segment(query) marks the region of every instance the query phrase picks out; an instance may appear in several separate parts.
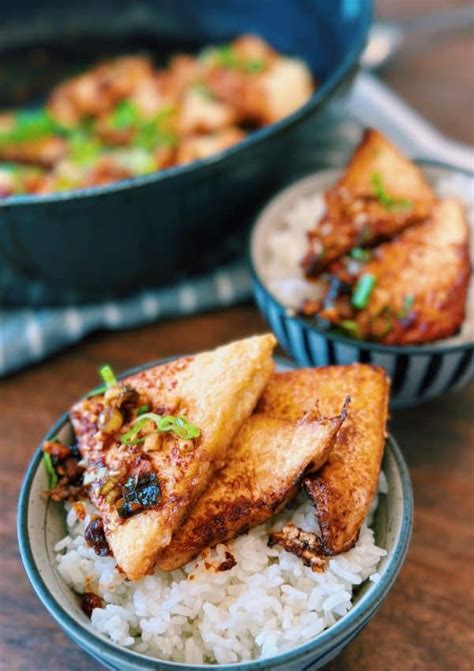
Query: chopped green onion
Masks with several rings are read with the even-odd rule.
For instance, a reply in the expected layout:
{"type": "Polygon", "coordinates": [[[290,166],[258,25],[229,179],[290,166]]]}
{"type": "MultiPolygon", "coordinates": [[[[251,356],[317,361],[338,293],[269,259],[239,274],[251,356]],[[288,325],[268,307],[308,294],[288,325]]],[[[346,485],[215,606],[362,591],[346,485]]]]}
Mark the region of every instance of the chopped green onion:
{"type": "Polygon", "coordinates": [[[361,336],[360,330],[358,324],[353,320],[346,319],[338,323],[337,326],[346,334],[356,338],[360,338],[361,336]]]}
{"type": "Polygon", "coordinates": [[[49,480],[49,490],[54,490],[57,485],[58,481],[58,477],[54,468],[51,457],[50,453],[43,452],[43,459],[45,467],[49,480]]]}
{"type": "Polygon", "coordinates": [[[98,370],[105,383],[107,389],[110,389],[118,384],[116,377],[110,365],[104,365],[98,370]]]}
{"type": "Polygon", "coordinates": [[[123,129],[135,126],[141,121],[141,116],[138,108],[131,100],[121,100],[110,115],[111,125],[117,129],[123,129]]]}
{"type": "Polygon", "coordinates": [[[45,108],[34,110],[21,110],[15,114],[13,127],[7,131],[0,132],[0,144],[33,141],[63,130],[63,128],[51,117],[45,108]]]}
{"type": "Polygon", "coordinates": [[[237,69],[239,64],[239,60],[236,53],[230,45],[223,45],[217,47],[211,51],[212,59],[217,65],[231,69],[237,69]]]}
{"type": "Polygon", "coordinates": [[[397,315],[399,319],[403,319],[407,317],[409,315],[414,303],[415,297],[412,295],[407,294],[404,298],[403,305],[403,306],[397,315]]]}
{"type": "Polygon", "coordinates": [[[260,59],[249,59],[242,62],[242,69],[246,72],[252,73],[256,73],[261,72],[264,68],[264,62],[260,59]]]}
{"type": "Polygon", "coordinates": [[[140,406],[137,410],[137,416],[143,415],[145,413],[149,412],[150,408],[150,406],[145,404],[145,405],[140,406]]]}
{"type": "Polygon", "coordinates": [[[201,60],[216,66],[251,73],[257,73],[262,71],[265,65],[263,60],[256,58],[249,58],[247,59],[239,57],[232,46],[228,44],[205,49],[201,55],[201,60]]]}
{"type": "Polygon", "coordinates": [[[352,306],[358,309],[362,309],[367,306],[376,283],[376,279],[374,275],[369,273],[364,273],[359,278],[353,291],[351,300],[352,306]]]}
{"type": "Polygon", "coordinates": [[[363,262],[367,262],[372,258],[373,254],[371,250],[360,248],[362,247],[354,247],[349,254],[352,259],[363,262]]]}
{"type": "Polygon", "coordinates": [[[69,157],[73,163],[80,165],[88,164],[94,161],[100,153],[102,148],[101,144],[97,140],[86,133],[82,130],[77,130],[70,135],[69,142],[69,157]]]}
{"type": "Polygon", "coordinates": [[[152,152],[158,146],[163,145],[173,147],[177,143],[177,138],[175,134],[168,125],[176,111],[176,107],[171,105],[162,108],[154,118],[143,122],[138,126],[136,135],[133,141],[133,146],[141,148],[152,152]]]}
{"type": "Polygon", "coordinates": [[[188,440],[200,437],[200,429],[196,426],[190,423],[183,416],[162,416],[152,412],[148,412],[141,415],[134,420],[132,428],[121,436],[121,443],[127,445],[134,445],[144,441],[145,437],[136,439],[136,437],[147,423],[151,421],[155,424],[157,433],[166,432],[173,432],[181,438],[188,440]]]}
{"type": "Polygon", "coordinates": [[[390,195],[386,190],[383,176],[377,172],[371,174],[371,182],[374,189],[375,197],[382,205],[386,210],[403,209],[407,209],[412,206],[412,202],[409,200],[400,198],[396,198],[390,195]]]}

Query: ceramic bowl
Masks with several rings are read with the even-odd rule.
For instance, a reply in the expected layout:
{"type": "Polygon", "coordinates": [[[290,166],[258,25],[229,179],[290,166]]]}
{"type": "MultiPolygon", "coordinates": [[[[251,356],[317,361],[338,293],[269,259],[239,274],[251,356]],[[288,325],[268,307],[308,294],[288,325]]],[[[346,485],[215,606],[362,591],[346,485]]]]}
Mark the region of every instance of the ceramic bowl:
{"type": "MultiPolygon", "coordinates": [[[[388,437],[383,464],[388,484],[388,493],[380,498],[374,522],[376,542],[387,551],[378,568],[380,579],[376,584],[366,580],[354,597],[354,607],[334,625],[306,643],[279,655],[256,661],[224,665],[186,665],[163,661],[118,646],[94,629],[80,608],[77,598],[60,576],[56,568],[54,546],[67,533],[63,506],[45,498],[43,493],[47,486],[47,476],[43,466],[41,445],[37,448],[25,476],[20,495],[18,514],[18,535],[21,558],[32,586],[45,607],[68,636],[93,657],[109,668],[124,671],[176,670],[195,671],[202,669],[218,669],[222,671],[248,671],[269,669],[283,671],[301,671],[319,668],[331,660],[366,626],[386,597],[403,563],[408,547],[412,528],[413,508],[412,490],[408,470],[401,452],[393,438],[388,437]]],[[[66,413],[56,423],[45,436],[45,440],[58,436],[67,442],[73,432],[66,413]]],[[[123,374],[121,377],[157,364],[153,362],[123,374]]],[[[293,364],[280,360],[279,369],[293,368],[293,364]]]]}
{"type": "MultiPolygon", "coordinates": [[[[300,366],[319,366],[359,362],[376,364],[384,368],[392,379],[391,398],[391,408],[412,406],[436,397],[446,392],[464,387],[474,378],[474,336],[471,322],[466,321],[459,336],[431,344],[415,346],[390,346],[359,340],[323,330],[315,325],[314,320],[297,316],[277,299],[269,289],[264,273],[266,249],[266,241],[271,231],[283,221],[283,214],[293,207],[300,198],[324,192],[341,176],[342,170],[323,170],[296,182],[275,196],[260,213],[254,225],[250,240],[250,262],[253,274],[254,295],[259,308],[283,348],[300,366]]],[[[430,161],[418,161],[426,176],[434,185],[439,179],[454,176],[463,180],[474,180],[472,173],[463,173],[447,165],[430,161]]],[[[472,294],[468,306],[472,312],[473,298],[472,294]]]]}

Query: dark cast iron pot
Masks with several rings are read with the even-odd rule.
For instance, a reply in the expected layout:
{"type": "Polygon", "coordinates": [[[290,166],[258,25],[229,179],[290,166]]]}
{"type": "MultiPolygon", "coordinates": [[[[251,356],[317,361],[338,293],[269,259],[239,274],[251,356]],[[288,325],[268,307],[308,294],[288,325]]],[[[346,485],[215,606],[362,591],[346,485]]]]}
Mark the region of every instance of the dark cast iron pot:
{"type": "MultiPolygon", "coordinates": [[[[41,196],[19,196],[0,201],[0,270],[14,274],[20,281],[43,284],[44,303],[92,300],[126,293],[147,286],[167,284],[181,276],[202,271],[228,255],[235,239],[244,241],[247,222],[257,207],[292,175],[292,163],[299,147],[311,147],[312,131],[322,108],[346,87],[354,73],[370,26],[372,0],[169,0],[111,1],[69,0],[67,6],[56,0],[46,0],[40,4],[27,0],[21,0],[0,9],[0,59],[8,78],[0,98],[0,107],[18,103],[16,83],[21,82],[20,91],[31,90],[31,96],[21,104],[41,99],[41,86],[48,87],[62,77],[104,56],[147,49],[159,60],[176,51],[192,51],[205,44],[220,43],[246,32],[257,33],[283,52],[299,56],[309,64],[320,84],[309,102],[284,120],[250,134],[242,143],[205,160],[105,186],[41,196]],[[46,53],[49,69],[40,67],[46,53]]],[[[8,297],[0,291],[0,302],[9,303],[8,297]]]]}

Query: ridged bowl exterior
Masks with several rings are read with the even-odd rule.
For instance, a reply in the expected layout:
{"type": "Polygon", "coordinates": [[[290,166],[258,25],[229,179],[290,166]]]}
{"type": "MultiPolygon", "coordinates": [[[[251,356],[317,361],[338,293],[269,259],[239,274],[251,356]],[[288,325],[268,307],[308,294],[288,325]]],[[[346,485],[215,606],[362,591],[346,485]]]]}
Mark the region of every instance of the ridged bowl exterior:
{"type": "Polygon", "coordinates": [[[408,407],[427,401],[447,392],[462,388],[474,379],[473,344],[445,349],[422,350],[418,353],[412,348],[387,348],[372,346],[342,337],[331,337],[317,330],[308,322],[288,315],[286,309],[274,299],[257,278],[254,278],[254,293],[259,308],[284,350],[301,366],[345,365],[356,362],[376,364],[384,368],[392,379],[391,394],[391,407],[395,408],[408,407]]]}

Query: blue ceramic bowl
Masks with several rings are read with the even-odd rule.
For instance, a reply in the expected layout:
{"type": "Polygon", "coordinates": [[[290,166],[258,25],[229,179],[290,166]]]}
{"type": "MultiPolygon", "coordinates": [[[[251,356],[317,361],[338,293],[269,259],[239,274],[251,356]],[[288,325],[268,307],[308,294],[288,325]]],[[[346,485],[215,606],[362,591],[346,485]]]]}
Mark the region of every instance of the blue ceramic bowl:
{"type": "MultiPolygon", "coordinates": [[[[144,46],[164,57],[164,44],[169,53],[194,50],[203,45],[224,42],[239,34],[253,32],[267,39],[275,48],[305,59],[320,83],[312,98],[293,115],[249,135],[245,140],[223,152],[191,164],[100,187],[40,196],[19,196],[0,201],[0,263],[21,278],[47,288],[40,295],[43,302],[56,303],[94,299],[129,292],[145,286],[169,283],[173,278],[207,268],[223,256],[232,236],[241,237],[247,222],[266,197],[289,177],[300,147],[315,147],[314,128],[321,110],[352,78],[371,23],[372,0],[280,0],[270,3],[251,0],[149,0],[112,2],[108,0],[69,0],[66,8],[54,0],[44,0],[36,11],[27,0],[6,4],[0,11],[0,57],[3,63],[12,49],[21,54],[36,44],[53,46],[60,55],[75,42],[83,48],[73,58],[75,65],[85,45],[110,40],[118,54],[144,46]]],[[[25,291],[22,301],[35,301],[25,291]]],[[[0,295],[0,302],[15,299],[0,295]]],[[[25,76],[35,74],[26,69],[25,76]]]]}
{"type": "MultiPolygon", "coordinates": [[[[320,366],[358,362],[377,364],[385,369],[392,380],[391,397],[391,408],[412,406],[465,386],[474,378],[474,347],[472,327],[466,321],[461,336],[427,345],[415,346],[390,346],[358,340],[322,330],[316,326],[313,320],[297,316],[280,302],[269,290],[264,278],[264,268],[266,249],[265,241],[270,231],[282,221],[282,214],[288,211],[301,198],[323,192],[333,184],[340,175],[341,170],[325,170],[296,182],[272,199],[258,216],[252,231],[250,242],[250,262],[253,273],[254,295],[259,308],[283,348],[300,366],[320,366]]],[[[426,161],[419,161],[426,175],[435,185],[439,179],[450,177],[455,173],[473,179],[473,174],[463,173],[443,164],[426,161]]]]}
{"type": "MultiPolygon", "coordinates": [[[[388,493],[380,498],[373,525],[377,544],[388,551],[378,567],[380,579],[376,584],[366,580],[356,593],[352,610],[331,627],[306,643],[280,655],[258,661],[226,665],[186,665],[162,661],[119,647],[92,628],[91,623],[81,610],[75,596],[56,571],[54,546],[66,534],[65,517],[63,507],[46,499],[42,493],[47,487],[47,479],[42,460],[41,445],[36,451],[25,476],[20,495],[18,514],[18,534],[21,557],[32,586],[43,604],[68,636],[93,657],[109,668],[124,671],[149,671],[154,670],[173,671],[192,671],[215,669],[223,671],[262,671],[266,669],[282,671],[303,671],[322,667],[338,654],[369,622],[387,595],[402,565],[408,548],[413,522],[413,503],[411,483],[404,459],[393,438],[388,437],[383,464],[388,484],[388,493]]],[[[72,430],[67,415],[63,415],[45,436],[45,440],[58,436],[65,440],[71,437],[72,430]]],[[[154,362],[123,374],[120,378],[158,363],[154,362]]],[[[279,361],[279,369],[293,368],[293,364],[279,361]]]]}

